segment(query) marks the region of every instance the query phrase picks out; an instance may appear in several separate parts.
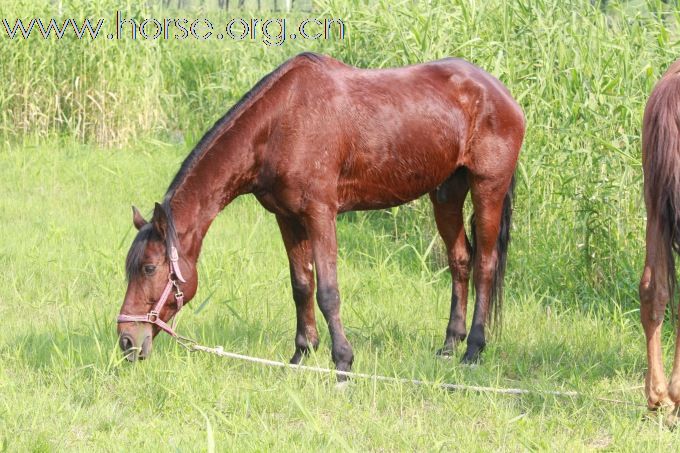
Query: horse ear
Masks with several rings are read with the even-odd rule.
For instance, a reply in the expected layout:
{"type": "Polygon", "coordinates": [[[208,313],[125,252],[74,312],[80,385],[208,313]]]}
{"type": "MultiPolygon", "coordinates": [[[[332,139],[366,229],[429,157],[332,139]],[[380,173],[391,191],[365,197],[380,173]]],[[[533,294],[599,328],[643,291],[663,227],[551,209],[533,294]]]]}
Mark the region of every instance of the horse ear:
{"type": "Polygon", "coordinates": [[[168,220],[167,213],[160,203],[155,203],[154,211],[152,220],[154,229],[161,237],[164,241],[167,237],[168,225],[168,220]]]}
{"type": "Polygon", "coordinates": [[[141,229],[142,227],[148,223],[142,216],[138,209],[133,205],[132,207],[133,215],[133,223],[137,230],[141,229]]]}

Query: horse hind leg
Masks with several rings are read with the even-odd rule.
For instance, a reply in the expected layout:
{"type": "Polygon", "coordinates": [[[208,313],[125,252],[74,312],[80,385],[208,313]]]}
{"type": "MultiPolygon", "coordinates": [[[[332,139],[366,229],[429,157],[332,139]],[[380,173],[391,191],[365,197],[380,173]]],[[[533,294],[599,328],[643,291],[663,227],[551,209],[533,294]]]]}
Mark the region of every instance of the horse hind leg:
{"type": "Polygon", "coordinates": [[[452,287],[450,311],[450,315],[443,347],[437,351],[437,355],[448,356],[452,355],[458,343],[462,342],[466,337],[466,317],[470,271],[471,247],[464,228],[463,206],[469,189],[466,170],[462,168],[454,173],[442,186],[430,193],[437,229],[445,244],[448,262],[452,279],[452,287]]]}
{"type": "Polygon", "coordinates": [[[509,238],[509,227],[511,211],[512,183],[512,174],[491,178],[472,175],[470,179],[475,221],[472,227],[474,236],[473,269],[473,277],[475,288],[475,308],[470,332],[467,338],[467,349],[462,359],[462,363],[474,363],[478,361],[481,353],[486,345],[486,335],[485,330],[491,307],[496,310],[496,315],[500,314],[502,295],[502,284],[506,251],[509,238]],[[498,306],[492,307],[494,302],[498,306]]]}
{"type": "MultiPolygon", "coordinates": [[[[657,216],[650,215],[647,221],[645,265],[639,287],[640,303],[640,316],[646,339],[648,368],[645,379],[645,392],[649,409],[672,405],[671,399],[675,396],[676,402],[680,400],[680,389],[676,383],[680,383],[677,378],[677,365],[674,369],[673,394],[669,399],[669,390],[663,367],[661,342],[662,328],[666,306],[670,298],[670,291],[668,277],[669,256],[672,252],[669,245],[664,242],[661,221],[657,216]]],[[[678,359],[676,354],[676,366],[678,359]]]]}

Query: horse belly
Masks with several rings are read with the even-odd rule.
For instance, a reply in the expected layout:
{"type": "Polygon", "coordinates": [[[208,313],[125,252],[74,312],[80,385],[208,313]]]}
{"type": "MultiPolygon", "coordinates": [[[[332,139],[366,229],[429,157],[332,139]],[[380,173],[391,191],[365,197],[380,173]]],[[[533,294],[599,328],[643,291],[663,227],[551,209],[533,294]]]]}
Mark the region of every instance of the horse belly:
{"type": "Polygon", "coordinates": [[[341,175],[338,186],[338,196],[341,211],[378,209],[396,206],[409,202],[433,190],[442,183],[455,171],[457,164],[453,157],[434,153],[428,156],[422,155],[418,158],[375,159],[352,168],[341,175]]]}

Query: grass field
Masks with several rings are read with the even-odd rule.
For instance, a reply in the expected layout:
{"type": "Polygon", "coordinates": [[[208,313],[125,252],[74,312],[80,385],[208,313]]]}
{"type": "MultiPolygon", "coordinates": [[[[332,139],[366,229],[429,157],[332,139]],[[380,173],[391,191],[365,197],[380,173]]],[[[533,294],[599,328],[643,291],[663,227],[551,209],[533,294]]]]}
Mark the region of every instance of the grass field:
{"type": "MultiPolygon", "coordinates": [[[[314,14],[344,18],[350,29],[347,41],[291,42],[277,49],[258,43],[94,43],[2,40],[0,74],[0,396],[0,451],[124,450],[229,451],[337,450],[374,451],[589,451],[676,451],[680,445],[680,433],[664,428],[661,419],[647,419],[641,386],[646,366],[636,295],[644,248],[644,215],[639,143],[641,111],[653,83],[680,52],[676,15],[660,2],[609,3],[605,14],[585,1],[537,1],[374,2],[327,0],[316,4],[315,13],[292,12],[293,17],[314,14]],[[124,258],[133,236],[129,204],[136,204],[148,215],[197,139],[243,93],[278,64],[301,50],[320,51],[364,67],[394,66],[452,55],[468,58],[502,79],[524,107],[529,127],[518,170],[517,202],[509,257],[503,334],[492,336],[480,366],[467,367],[433,356],[443,340],[449,306],[450,280],[426,199],[393,210],[346,214],[339,219],[339,274],[345,324],[356,355],[354,371],[440,382],[546,390],[577,390],[584,398],[480,394],[357,380],[343,391],[336,390],[333,377],[291,372],[187,352],[162,335],[157,338],[152,359],[132,365],[124,362],[116,346],[115,319],[125,291],[124,258]],[[625,400],[633,405],[608,404],[593,397],[625,400]]],[[[252,197],[241,197],[218,216],[207,237],[199,264],[199,293],[181,315],[180,331],[207,345],[223,345],[227,350],[286,362],[292,353],[295,321],[285,253],[275,221],[252,197]]],[[[0,16],[11,18],[49,12],[52,6],[12,0],[0,7],[0,16]]],[[[67,13],[79,17],[106,12],[114,3],[102,0],[93,6],[64,1],[67,13]]],[[[327,329],[320,324],[321,348],[306,363],[331,366],[327,329]]],[[[669,370],[674,332],[669,322],[664,333],[665,361],[669,370]]]]}
{"type": "MultiPolygon", "coordinates": [[[[131,237],[129,201],[158,199],[187,149],[153,146],[154,153],[140,149],[109,152],[67,145],[63,147],[21,147],[3,151],[2,217],[8,220],[3,229],[2,272],[0,410],[4,446],[7,450],[122,449],[206,449],[212,441],[222,450],[312,449],[393,450],[580,449],[603,445],[634,449],[642,444],[664,451],[679,440],[677,435],[641,418],[645,409],[550,397],[515,397],[444,392],[436,389],[356,381],[344,392],[335,391],[332,378],[298,374],[188,353],[161,335],[152,360],[132,365],[122,362],[116,344],[114,321],[125,287],[122,262],[131,237]]],[[[644,403],[640,389],[621,391],[640,384],[644,367],[642,343],[635,310],[624,313],[611,301],[587,300],[582,305],[537,292],[534,283],[524,277],[520,256],[527,259],[521,234],[513,247],[504,335],[491,341],[482,365],[472,368],[436,359],[433,353],[442,340],[450,294],[449,279],[433,259],[423,258],[433,234],[426,231],[404,237],[394,233],[389,212],[344,216],[339,226],[341,289],[348,334],[356,349],[356,371],[447,382],[540,389],[573,389],[593,395],[644,403]]],[[[232,204],[214,225],[205,244],[200,266],[201,288],[196,300],[182,314],[181,330],[208,345],[224,345],[228,350],[285,361],[292,352],[294,320],[285,255],[274,220],[249,197],[232,204]]],[[[326,335],[319,351],[308,363],[331,366],[326,335]]]]}

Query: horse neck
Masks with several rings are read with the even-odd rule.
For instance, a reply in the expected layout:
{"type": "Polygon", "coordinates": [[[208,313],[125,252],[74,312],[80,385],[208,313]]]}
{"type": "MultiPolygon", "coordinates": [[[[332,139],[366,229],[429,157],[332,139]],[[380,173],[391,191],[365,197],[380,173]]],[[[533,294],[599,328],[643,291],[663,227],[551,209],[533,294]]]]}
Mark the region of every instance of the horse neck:
{"type": "Polygon", "coordinates": [[[290,92],[290,86],[296,81],[293,69],[297,66],[293,63],[282,66],[257,84],[254,93],[249,93],[227,115],[220,126],[207,134],[201,142],[205,142],[196,156],[192,156],[189,168],[166,196],[171,208],[182,251],[195,259],[198,258],[202,241],[210,225],[219,212],[236,197],[252,190],[259,172],[258,163],[263,161],[267,141],[278,120],[286,113],[286,103],[284,99],[290,92]]]}
{"type": "Polygon", "coordinates": [[[254,141],[259,128],[238,127],[222,134],[209,145],[171,193],[167,195],[174,220],[181,252],[194,261],[198,259],[203,239],[214,218],[235,198],[250,191],[257,175],[257,170],[254,141]]]}

